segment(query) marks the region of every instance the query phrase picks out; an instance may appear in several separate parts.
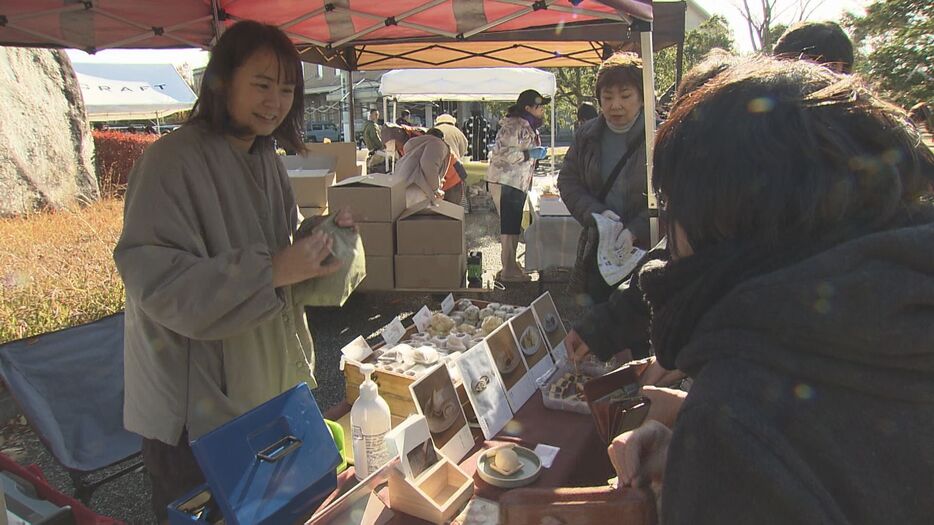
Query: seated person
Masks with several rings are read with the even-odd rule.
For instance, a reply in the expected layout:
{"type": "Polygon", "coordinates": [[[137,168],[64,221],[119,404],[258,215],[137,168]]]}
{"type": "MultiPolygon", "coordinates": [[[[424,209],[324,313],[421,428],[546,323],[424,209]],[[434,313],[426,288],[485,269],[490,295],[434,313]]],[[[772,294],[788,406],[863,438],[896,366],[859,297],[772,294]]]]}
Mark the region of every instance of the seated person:
{"type": "Polygon", "coordinates": [[[652,421],[617,438],[608,451],[624,486],[661,481],[661,523],[928,523],[934,508],[934,364],[934,206],[930,205],[934,157],[904,125],[902,112],[877,98],[854,79],[804,61],[779,61],[762,57],[732,66],[695,93],[678,101],[656,135],[654,184],[668,216],[669,261],[649,261],[639,273],[639,283],[652,310],[651,337],[658,361],[666,368],[679,368],[695,380],[672,426],[652,421]]]}

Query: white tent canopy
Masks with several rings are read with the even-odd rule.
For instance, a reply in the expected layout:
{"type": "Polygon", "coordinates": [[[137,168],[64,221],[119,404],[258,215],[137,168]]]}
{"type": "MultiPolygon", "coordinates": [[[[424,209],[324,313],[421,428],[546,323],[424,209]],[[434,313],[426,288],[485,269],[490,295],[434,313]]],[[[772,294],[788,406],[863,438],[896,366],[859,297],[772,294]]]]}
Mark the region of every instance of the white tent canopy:
{"type": "Polygon", "coordinates": [[[171,64],[73,63],[84,100],[89,121],[101,121],[147,119],[159,119],[180,111],[191,109],[195,103],[196,95],[171,64]]]}
{"type": "MultiPolygon", "coordinates": [[[[511,68],[497,67],[489,68],[414,69],[401,69],[388,72],[381,76],[379,92],[383,96],[384,114],[386,114],[386,97],[391,97],[396,103],[431,100],[460,101],[515,101],[520,93],[528,89],[533,89],[546,96],[554,98],[556,91],[556,76],[552,73],[534,68],[511,68]]],[[[555,173],[555,156],[554,152],[555,128],[553,123],[551,129],[551,173],[555,173]]],[[[555,106],[553,102],[550,106],[552,117],[551,122],[555,123],[555,106]]],[[[395,120],[396,106],[393,107],[393,120],[395,120]]]]}
{"type": "Polygon", "coordinates": [[[390,71],[382,76],[379,91],[384,96],[391,97],[401,102],[407,102],[440,99],[448,101],[489,101],[515,100],[521,92],[527,89],[534,89],[544,95],[553,97],[556,91],[556,79],[554,74],[534,68],[476,68],[472,69],[403,69],[390,71]]]}

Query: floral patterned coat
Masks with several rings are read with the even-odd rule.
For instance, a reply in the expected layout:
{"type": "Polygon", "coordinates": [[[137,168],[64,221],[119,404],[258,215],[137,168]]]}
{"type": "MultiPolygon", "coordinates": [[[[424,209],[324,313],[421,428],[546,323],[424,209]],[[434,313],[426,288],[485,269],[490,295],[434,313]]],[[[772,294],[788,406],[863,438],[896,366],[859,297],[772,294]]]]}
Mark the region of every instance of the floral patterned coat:
{"type": "Polygon", "coordinates": [[[507,116],[501,122],[490,157],[486,181],[510,186],[526,192],[530,189],[531,182],[535,167],[535,160],[529,157],[528,150],[541,144],[539,133],[533,129],[526,119],[518,116],[507,116]]]}

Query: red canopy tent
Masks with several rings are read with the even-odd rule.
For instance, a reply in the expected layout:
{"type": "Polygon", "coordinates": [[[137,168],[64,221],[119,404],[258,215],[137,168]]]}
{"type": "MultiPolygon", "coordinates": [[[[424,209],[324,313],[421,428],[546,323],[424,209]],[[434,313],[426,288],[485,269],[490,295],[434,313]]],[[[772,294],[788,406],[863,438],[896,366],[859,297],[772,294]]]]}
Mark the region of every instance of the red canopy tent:
{"type": "MultiPolygon", "coordinates": [[[[685,3],[642,0],[111,0],[0,0],[0,45],[76,48],[92,52],[115,48],[211,47],[226,26],[248,18],[279,26],[292,38],[305,61],[351,71],[411,68],[523,66],[556,67],[597,65],[611,50],[626,47],[641,50],[645,68],[645,114],[655,114],[652,50],[676,45],[683,46],[685,3]]],[[[655,119],[646,119],[649,188],[655,119]]],[[[657,239],[656,202],[651,190],[648,199],[653,218],[653,242],[657,239]]]]}

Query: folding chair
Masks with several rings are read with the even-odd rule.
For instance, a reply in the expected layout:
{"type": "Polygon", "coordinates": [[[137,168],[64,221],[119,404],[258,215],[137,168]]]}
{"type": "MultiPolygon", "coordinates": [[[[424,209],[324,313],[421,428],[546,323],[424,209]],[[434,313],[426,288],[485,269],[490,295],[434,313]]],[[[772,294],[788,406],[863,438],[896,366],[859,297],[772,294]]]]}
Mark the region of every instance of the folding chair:
{"type": "Polygon", "coordinates": [[[123,428],[124,370],[124,313],[119,313],[94,322],[0,345],[0,375],[29,424],[57,462],[67,470],[74,484],[76,498],[87,504],[95,489],[101,485],[142,467],[140,458],[141,438],[123,428]]]}

